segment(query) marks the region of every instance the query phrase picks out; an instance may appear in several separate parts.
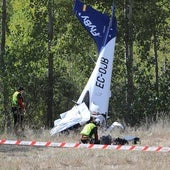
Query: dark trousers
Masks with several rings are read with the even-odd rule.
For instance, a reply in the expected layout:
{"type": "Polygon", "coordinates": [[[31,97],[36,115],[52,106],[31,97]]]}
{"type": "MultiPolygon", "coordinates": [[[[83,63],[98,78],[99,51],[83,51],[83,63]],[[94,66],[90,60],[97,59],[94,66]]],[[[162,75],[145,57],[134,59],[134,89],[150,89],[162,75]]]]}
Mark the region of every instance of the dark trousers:
{"type": "Polygon", "coordinates": [[[20,127],[21,129],[25,128],[23,126],[24,115],[24,112],[20,109],[16,107],[12,107],[13,116],[14,122],[14,129],[17,129],[15,128],[20,127]]]}

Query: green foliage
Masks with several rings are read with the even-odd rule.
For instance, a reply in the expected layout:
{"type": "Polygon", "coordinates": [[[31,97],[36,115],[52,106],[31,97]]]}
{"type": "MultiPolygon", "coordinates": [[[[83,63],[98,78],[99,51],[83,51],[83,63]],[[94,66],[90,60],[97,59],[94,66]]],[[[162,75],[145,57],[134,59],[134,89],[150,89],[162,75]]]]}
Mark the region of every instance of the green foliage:
{"type": "MultiPolygon", "coordinates": [[[[124,13],[124,5],[123,1],[115,1],[116,13],[118,24],[118,32],[115,57],[113,67],[112,85],[111,86],[112,96],[110,102],[109,114],[113,120],[118,119],[132,125],[138,125],[147,119],[154,120],[161,114],[168,114],[170,110],[170,64],[169,53],[170,41],[169,26],[170,22],[169,17],[169,8],[170,2],[167,0],[154,0],[144,1],[138,0],[133,2],[132,23],[133,57],[133,66],[134,100],[131,106],[131,112],[127,114],[127,72],[124,55],[125,51],[125,45],[124,45],[126,25],[124,13]],[[156,42],[158,55],[159,77],[159,96],[157,96],[155,85],[155,66],[154,35],[156,35],[156,42]]],[[[10,102],[12,93],[22,84],[25,88],[25,101],[27,110],[26,117],[27,124],[37,127],[46,126],[46,117],[48,86],[48,1],[32,0],[12,0],[7,3],[7,8],[6,53],[4,58],[6,75],[5,77],[0,76],[0,83],[6,80],[9,103],[8,107],[10,113],[10,102]]],[[[54,87],[53,119],[58,118],[60,113],[64,112],[71,108],[74,104],[71,100],[77,100],[89,77],[94,67],[97,56],[96,47],[93,41],[86,31],[77,20],[73,13],[73,1],[63,0],[54,1],[53,8],[53,23],[54,35],[51,44],[51,51],[53,55],[54,87]]],[[[111,14],[111,9],[112,1],[87,1],[86,2],[102,12],[111,14]]],[[[2,114],[3,112],[3,97],[1,92],[0,101],[0,108],[2,114]]],[[[4,118],[1,113],[0,122],[4,118]]]]}

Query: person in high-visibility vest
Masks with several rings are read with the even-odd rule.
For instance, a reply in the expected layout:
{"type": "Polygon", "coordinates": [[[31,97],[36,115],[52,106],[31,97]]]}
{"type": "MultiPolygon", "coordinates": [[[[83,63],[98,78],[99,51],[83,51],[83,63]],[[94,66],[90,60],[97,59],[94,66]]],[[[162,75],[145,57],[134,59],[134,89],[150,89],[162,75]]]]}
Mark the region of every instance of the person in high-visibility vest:
{"type": "Polygon", "coordinates": [[[98,138],[98,126],[100,126],[100,120],[98,119],[94,119],[96,120],[93,120],[86,124],[80,133],[81,135],[81,139],[80,139],[82,143],[86,144],[87,143],[95,144],[99,144],[100,142],[98,138]]]}
{"type": "Polygon", "coordinates": [[[15,132],[17,129],[16,129],[18,125],[22,130],[22,131],[24,130],[23,123],[24,119],[25,107],[23,96],[24,89],[23,87],[19,87],[17,91],[13,93],[12,98],[12,108],[14,123],[14,128],[15,132]]]}

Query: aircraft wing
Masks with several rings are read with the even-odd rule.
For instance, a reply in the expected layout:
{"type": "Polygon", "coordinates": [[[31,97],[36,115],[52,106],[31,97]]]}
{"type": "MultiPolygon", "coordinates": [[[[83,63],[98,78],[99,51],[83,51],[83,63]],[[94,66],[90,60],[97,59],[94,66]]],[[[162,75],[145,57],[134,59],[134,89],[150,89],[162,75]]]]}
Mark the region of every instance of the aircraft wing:
{"type": "Polygon", "coordinates": [[[53,135],[69,128],[79,123],[81,125],[85,124],[86,122],[90,120],[90,112],[85,104],[86,103],[81,103],[80,105],[76,105],[70,110],[64,113],[60,114],[60,116],[61,118],[54,121],[54,127],[51,129],[50,134],[53,135]]]}

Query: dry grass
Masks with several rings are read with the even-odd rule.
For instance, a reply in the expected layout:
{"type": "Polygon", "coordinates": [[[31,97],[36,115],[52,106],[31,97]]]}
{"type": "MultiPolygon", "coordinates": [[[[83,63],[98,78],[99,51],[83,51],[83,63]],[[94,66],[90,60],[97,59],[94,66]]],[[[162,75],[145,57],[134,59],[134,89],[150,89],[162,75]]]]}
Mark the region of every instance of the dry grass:
{"type": "MultiPolygon", "coordinates": [[[[36,170],[41,169],[64,170],[93,170],[97,169],[102,170],[109,170],[113,169],[118,170],[169,170],[170,166],[170,153],[151,152],[129,151],[121,151],[105,150],[97,149],[99,150],[91,149],[54,148],[31,147],[21,146],[14,146],[0,145],[0,170],[36,170]]],[[[161,121],[148,129],[142,127],[136,130],[129,128],[127,128],[125,132],[120,132],[118,129],[112,132],[112,137],[120,137],[128,135],[131,135],[140,137],[142,146],[146,145],[149,146],[170,146],[170,123],[167,121],[161,121]]],[[[27,137],[22,140],[48,141],[59,142],[75,143],[79,141],[79,133],[71,133],[68,135],[57,135],[52,137],[49,135],[49,131],[45,130],[40,131],[37,133],[27,129],[26,132],[27,137]]],[[[16,137],[10,134],[1,134],[1,139],[11,139],[16,140],[16,137]]]]}

